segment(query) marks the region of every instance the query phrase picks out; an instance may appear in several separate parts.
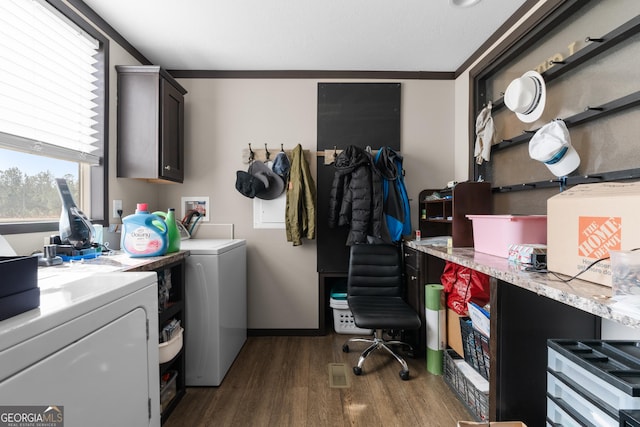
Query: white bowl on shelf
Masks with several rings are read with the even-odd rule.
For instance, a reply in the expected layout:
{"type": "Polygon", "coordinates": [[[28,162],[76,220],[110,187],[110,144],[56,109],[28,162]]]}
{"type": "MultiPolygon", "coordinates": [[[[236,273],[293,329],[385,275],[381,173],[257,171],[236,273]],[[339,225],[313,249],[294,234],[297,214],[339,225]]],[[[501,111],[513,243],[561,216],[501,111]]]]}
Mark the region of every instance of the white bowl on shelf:
{"type": "Polygon", "coordinates": [[[181,327],[177,334],[170,340],[166,342],[159,344],[159,364],[165,363],[171,360],[178,354],[181,349],[183,345],[183,333],[184,329],[181,327]]]}

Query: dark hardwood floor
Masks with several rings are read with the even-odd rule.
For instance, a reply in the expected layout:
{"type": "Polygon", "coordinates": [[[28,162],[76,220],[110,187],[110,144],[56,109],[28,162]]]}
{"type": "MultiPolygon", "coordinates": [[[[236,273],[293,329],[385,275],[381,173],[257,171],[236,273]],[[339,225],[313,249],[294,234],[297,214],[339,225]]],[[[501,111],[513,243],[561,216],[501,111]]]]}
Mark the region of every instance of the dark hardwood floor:
{"type": "Polygon", "coordinates": [[[351,335],[331,334],[317,337],[249,337],[220,387],[188,387],[186,395],[164,425],[165,427],[230,426],[429,426],[455,427],[457,420],[472,420],[471,416],[441,377],[427,373],[424,359],[405,358],[410,367],[410,380],[404,381],[399,378],[400,365],[388,354],[377,352],[367,359],[361,376],[355,376],[352,371],[365,344],[351,345],[351,353],[342,353],[342,345],[351,335]],[[345,363],[349,388],[330,388],[329,363],[345,363]]]}

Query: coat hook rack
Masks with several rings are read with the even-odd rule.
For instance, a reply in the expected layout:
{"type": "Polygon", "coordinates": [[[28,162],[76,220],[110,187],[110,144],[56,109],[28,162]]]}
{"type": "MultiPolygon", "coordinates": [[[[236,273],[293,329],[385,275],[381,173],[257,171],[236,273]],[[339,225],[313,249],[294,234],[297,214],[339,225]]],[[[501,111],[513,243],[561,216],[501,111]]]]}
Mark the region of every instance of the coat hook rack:
{"type": "MultiPolygon", "coordinates": [[[[265,144],[264,149],[260,148],[260,149],[253,150],[250,142],[248,145],[249,147],[242,150],[242,159],[243,163],[249,164],[254,161],[259,161],[266,162],[271,160],[271,154],[277,151],[277,148],[272,147],[271,149],[268,148],[268,144],[265,144]]],[[[290,159],[292,154],[293,148],[285,149],[284,144],[280,144],[280,151],[284,152],[290,159]]],[[[305,157],[308,161],[311,152],[307,149],[303,149],[303,153],[305,157]]]]}

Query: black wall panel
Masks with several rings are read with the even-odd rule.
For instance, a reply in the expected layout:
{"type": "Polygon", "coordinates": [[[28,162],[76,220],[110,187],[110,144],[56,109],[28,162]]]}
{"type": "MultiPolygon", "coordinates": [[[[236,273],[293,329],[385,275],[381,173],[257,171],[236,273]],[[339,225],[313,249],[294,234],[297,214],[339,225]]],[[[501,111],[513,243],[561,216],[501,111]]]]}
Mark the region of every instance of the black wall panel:
{"type": "MultiPolygon", "coordinates": [[[[365,148],[369,146],[374,150],[387,145],[396,151],[400,151],[400,117],[401,87],[400,83],[318,83],[317,135],[317,152],[325,151],[329,152],[335,148],[341,150],[349,145],[353,145],[365,148]]],[[[317,268],[320,273],[346,273],[348,269],[348,259],[349,249],[346,244],[348,229],[344,227],[333,229],[328,228],[328,201],[335,170],[334,165],[325,165],[324,157],[319,156],[317,162],[317,200],[318,222],[317,227],[318,235],[317,268]]]]}

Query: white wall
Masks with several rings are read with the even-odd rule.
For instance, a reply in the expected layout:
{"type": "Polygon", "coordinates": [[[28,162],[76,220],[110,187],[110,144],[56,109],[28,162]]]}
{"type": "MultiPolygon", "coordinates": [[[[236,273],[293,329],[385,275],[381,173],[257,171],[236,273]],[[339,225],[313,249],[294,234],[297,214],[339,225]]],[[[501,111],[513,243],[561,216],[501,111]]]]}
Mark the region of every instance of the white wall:
{"type": "MultiPolygon", "coordinates": [[[[209,196],[211,203],[211,223],[234,223],[235,237],[246,239],[248,243],[248,323],[250,329],[318,329],[318,276],[316,268],[316,242],[304,240],[302,247],[287,243],[284,229],[253,229],[252,201],[235,190],[236,171],[247,169],[243,152],[251,142],[254,149],[264,148],[266,142],[272,150],[282,145],[289,150],[299,143],[309,152],[309,161],[314,178],[316,174],[317,79],[178,79],[187,90],[185,112],[186,127],[185,144],[185,182],[181,185],[169,185],[160,187],[159,202],[161,208],[178,207],[182,196],[209,196]]],[[[406,173],[406,183],[412,203],[413,219],[417,222],[417,197],[420,189],[442,186],[453,177],[453,81],[428,81],[410,80],[402,82],[402,151],[406,173]]],[[[214,229],[204,224],[195,237],[228,237],[226,228],[214,229]]]]}

